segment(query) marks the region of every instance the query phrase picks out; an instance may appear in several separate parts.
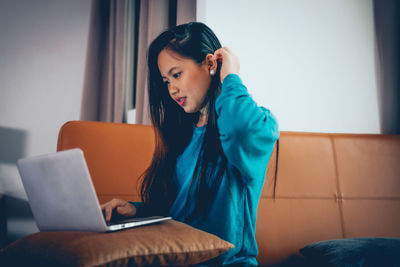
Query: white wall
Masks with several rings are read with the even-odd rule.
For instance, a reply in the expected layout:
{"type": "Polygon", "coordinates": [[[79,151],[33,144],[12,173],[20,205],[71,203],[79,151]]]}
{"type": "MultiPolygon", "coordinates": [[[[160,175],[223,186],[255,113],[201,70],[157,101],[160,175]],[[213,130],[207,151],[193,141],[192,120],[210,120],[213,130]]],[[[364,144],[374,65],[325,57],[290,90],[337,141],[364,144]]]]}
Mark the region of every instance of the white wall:
{"type": "Polygon", "coordinates": [[[14,240],[19,237],[38,230],[32,218],[26,196],[15,163],[18,158],[28,156],[42,154],[56,151],[57,137],[59,129],[66,121],[79,119],[90,15],[91,0],[70,0],[66,1],[58,0],[0,0],[0,181],[0,193],[5,194],[7,203],[9,239],[14,240]]]}
{"type": "Polygon", "coordinates": [[[197,20],[205,23],[212,28],[224,46],[229,46],[241,61],[241,76],[245,84],[257,103],[271,109],[278,119],[282,131],[365,133],[380,133],[374,57],[373,0],[303,0],[299,1],[287,0],[217,0],[198,0],[197,5],[197,20]]]}

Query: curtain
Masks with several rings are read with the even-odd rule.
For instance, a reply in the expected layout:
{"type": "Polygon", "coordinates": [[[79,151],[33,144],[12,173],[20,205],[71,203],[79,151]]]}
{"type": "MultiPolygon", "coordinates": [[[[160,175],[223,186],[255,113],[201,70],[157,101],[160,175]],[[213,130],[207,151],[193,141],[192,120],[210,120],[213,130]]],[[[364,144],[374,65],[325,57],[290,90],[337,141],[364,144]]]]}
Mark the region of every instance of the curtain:
{"type": "Polygon", "coordinates": [[[179,0],[177,1],[176,20],[176,25],[178,25],[194,21],[198,20],[197,19],[196,15],[197,7],[196,9],[197,4],[197,0],[179,0]]]}
{"type": "Polygon", "coordinates": [[[128,98],[132,98],[134,65],[135,59],[134,50],[134,45],[135,11],[137,8],[135,0],[93,0],[87,52],[86,65],[81,110],[81,119],[94,121],[123,122],[126,118],[126,114],[125,110],[132,106],[132,102],[128,98]]]}
{"type": "Polygon", "coordinates": [[[397,0],[387,0],[383,1],[375,0],[374,5],[375,28],[376,34],[376,64],[378,96],[378,103],[380,115],[380,121],[381,133],[386,134],[400,134],[400,82],[399,78],[400,64],[400,2],[397,0]]]}
{"type": "Polygon", "coordinates": [[[169,1],[165,0],[149,0],[145,1],[141,1],[140,12],[138,47],[137,75],[136,88],[136,124],[151,124],[148,99],[147,70],[147,50],[149,45],[154,38],[163,31],[168,28],[169,18],[168,16],[169,12],[169,1]]]}
{"type": "Polygon", "coordinates": [[[169,27],[195,20],[196,14],[196,0],[93,0],[88,43],[81,112],[81,120],[117,122],[127,122],[128,111],[135,109],[135,123],[142,124],[151,124],[148,99],[147,77],[147,49],[152,40],[169,27]]]}
{"type": "Polygon", "coordinates": [[[141,124],[151,124],[148,99],[147,76],[147,66],[146,57],[148,47],[152,40],[158,36],[161,32],[170,27],[196,20],[196,0],[171,0],[169,1],[151,0],[141,2],[139,39],[138,50],[138,64],[136,90],[136,123],[141,124]]]}

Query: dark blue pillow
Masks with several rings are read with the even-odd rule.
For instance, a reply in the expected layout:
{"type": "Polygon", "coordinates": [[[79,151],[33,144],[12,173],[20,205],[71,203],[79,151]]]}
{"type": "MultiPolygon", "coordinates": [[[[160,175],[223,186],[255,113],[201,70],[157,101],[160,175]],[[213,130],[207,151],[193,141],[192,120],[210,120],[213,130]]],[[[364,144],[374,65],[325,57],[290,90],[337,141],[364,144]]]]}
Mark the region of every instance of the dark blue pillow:
{"type": "Polygon", "coordinates": [[[347,239],[340,239],[324,241],[313,243],[306,246],[299,251],[304,256],[306,261],[312,266],[330,266],[351,267],[355,266],[382,267],[400,267],[400,238],[349,238],[347,239]]]}

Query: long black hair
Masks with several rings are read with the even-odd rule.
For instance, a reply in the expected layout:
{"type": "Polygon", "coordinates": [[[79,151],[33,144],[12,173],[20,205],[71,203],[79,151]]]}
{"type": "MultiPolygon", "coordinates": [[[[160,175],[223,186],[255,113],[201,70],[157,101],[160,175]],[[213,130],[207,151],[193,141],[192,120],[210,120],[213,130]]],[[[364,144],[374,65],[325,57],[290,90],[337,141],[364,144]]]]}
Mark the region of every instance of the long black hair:
{"type": "MultiPolygon", "coordinates": [[[[163,215],[167,214],[177,194],[173,179],[177,158],[185,149],[190,142],[193,132],[194,125],[199,121],[200,113],[187,113],[170,97],[167,86],[163,81],[158,66],[158,56],[163,49],[175,52],[183,58],[190,59],[200,65],[205,61],[207,54],[212,54],[222,46],[213,31],[203,23],[193,22],[176,26],[160,34],[151,44],[148,51],[148,68],[149,72],[148,81],[149,99],[151,119],[155,130],[156,144],[152,161],[149,167],[142,176],[140,192],[142,200],[148,210],[163,215]]],[[[215,185],[220,183],[226,168],[226,158],[223,152],[219,136],[215,106],[215,102],[221,90],[220,71],[220,65],[218,65],[217,70],[211,81],[206,97],[208,119],[203,141],[193,174],[189,191],[196,190],[196,200],[189,199],[190,193],[186,202],[186,213],[189,201],[196,201],[196,208],[186,216],[187,223],[194,217],[204,212],[215,196],[215,185]]]]}

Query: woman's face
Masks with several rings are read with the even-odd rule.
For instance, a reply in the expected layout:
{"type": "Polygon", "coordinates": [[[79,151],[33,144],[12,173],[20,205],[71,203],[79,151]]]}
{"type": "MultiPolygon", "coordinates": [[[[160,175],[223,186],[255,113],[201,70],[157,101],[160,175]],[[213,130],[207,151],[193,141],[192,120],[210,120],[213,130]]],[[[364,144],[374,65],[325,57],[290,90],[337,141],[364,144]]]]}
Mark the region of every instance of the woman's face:
{"type": "Polygon", "coordinates": [[[194,60],[181,57],[179,54],[170,50],[163,49],[158,56],[158,66],[163,80],[167,85],[170,97],[177,103],[188,113],[193,113],[199,111],[204,115],[204,112],[206,108],[204,102],[211,83],[211,76],[210,76],[208,64],[204,63],[201,65],[197,64],[194,60]]]}

